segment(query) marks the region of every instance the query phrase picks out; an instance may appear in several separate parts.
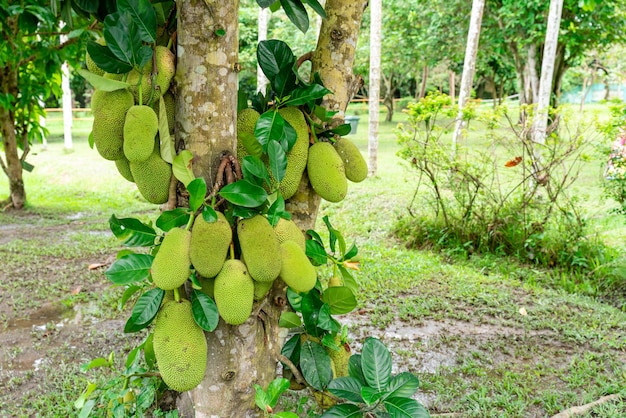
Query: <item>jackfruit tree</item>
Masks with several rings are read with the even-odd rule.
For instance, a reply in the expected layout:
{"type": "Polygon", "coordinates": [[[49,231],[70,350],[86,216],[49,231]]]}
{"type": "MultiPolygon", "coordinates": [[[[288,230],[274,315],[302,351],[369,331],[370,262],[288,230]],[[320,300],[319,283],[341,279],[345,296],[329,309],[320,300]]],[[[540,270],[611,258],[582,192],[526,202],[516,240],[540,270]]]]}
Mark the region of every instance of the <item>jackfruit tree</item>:
{"type": "MultiPolygon", "coordinates": [[[[287,44],[279,40],[260,41],[257,50],[258,63],[270,82],[267,90],[247,98],[238,93],[238,2],[202,1],[180,3],[124,0],[108,11],[103,27],[103,40],[87,44],[88,68],[80,72],[96,87],[92,141],[97,153],[114,162],[125,179],[135,182],[142,197],[163,207],[154,224],[131,218],[110,217],[111,231],[129,247],[146,247],[147,251],[123,249],[105,274],[114,284],[127,286],[122,300],[135,302],[124,332],[149,331],[146,340],[138,347],[169,388],[181,393],[176,404],[182,416],[244,417],[253,414],[255,403],[268,414],[273,406],[259,400],[259,389],[275,382],[277,364],[281,363],[283,379],[274,386],[308,387],[331,414],[359,411],[357,404],[335,405],[347,386],[372,384],[356,377],[371,370],[355,356],[350,367],[346,331],[334,317],[355,309],[357,286],[351,271],[358,267],[356,244],[351,247],[325,216],[329,246],[314,229],[321,198],[337,203],[346,196],[349,181],[362,181],[364,161],[357,148],[342,136],[350,131],[343,119],[345,109],[360,82],[352,73],[356,39],[366,1],[328,0],[324,8],[315,0],[306,0],[309,11],[300,0],[256,1],[262,7],[281,7],[300,30],[307,30],[310,12],[324,17],[316,50],[310,56],[312,71],[308,78],[299,73],[300,62],[287,44]],[[315,266],[332,264],[332,277],[323,278],[315,266]],[[168,95],[174,98],[174,115],[165,100],[168,95]],[[178,51],[175,64],[170,51],[178,51]],[[282,330],[291,329],[289,339],[282,330]]],[[[423,410],[415,400],[393,400],[400,388],[415,391],[416,379],[402,379],[396,384],[377,382],[386,410],[408,403],[417,411],[423,410]]],[[[132,357],[123,390],[111,405],[112,414],[123,413],[129,405],[118,402],[144,374],[132,368],[136,357],[132,357]]],[[[96,405],[87,390],[78,403],[86,415],[96,405]]],[[[369,407],[371,398],[365,397],[351,400],[369,407]]],[[[137,399],[150,399],[151,394],[141,389],[137,399]]]]}

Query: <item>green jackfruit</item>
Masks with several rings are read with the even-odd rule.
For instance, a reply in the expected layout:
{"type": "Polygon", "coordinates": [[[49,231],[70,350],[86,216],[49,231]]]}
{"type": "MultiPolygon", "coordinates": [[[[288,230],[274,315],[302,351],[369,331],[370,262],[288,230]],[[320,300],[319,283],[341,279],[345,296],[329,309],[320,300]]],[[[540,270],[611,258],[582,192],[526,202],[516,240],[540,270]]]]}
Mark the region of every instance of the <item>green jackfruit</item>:
{"type": "Polygon", "coordinates": [[[171,290],[179,287],[186,281],[190,274],[190,266],[189,252],[191,237],[191,232],[181,228],[173,228],[167,232],[161,244],[160,248],[153,261],[151,269],[152,278],[156,286],[165,290],[171,290]]]}
{"type": "MultiPolygon", "coordinates": [[[[164,101],[166,111],[168,126],[170,134],[174,133],[175,125],[175,96],[169,91],[162,96],[164,101]]],[[[160,101],[155,101],[153,104],[153,108],[157,115],[160,115],[160,111],[159,107],[160,105],[160,101]]]]}
{"type": "Polygon", "coordinates": [[[306,252],[306,246],[305,237],[301,230],[295,223],[293,220],[287,220],[281,217],[278,222],[274,228],[274,231],[278,238],[279,243],[282,243],[288,240],[294,241],[301,247],[304,252],[306,252]]]}
{"type": "Polygon", "coordinates": [[[254,281],[254,300],[257,301],[263,299],[267,294],[272,287],[273,287],[274,281],[264,282],[262,282],[254,281]]]}
{"type": "MultiPolygon", "coordinates": [[[[86,54],[85,60],[86,66],[89,72],[102,76],[105,74],[105,71],[96,65],[96,64],[90,56],[90,55],[87,51],[86,54]]],[[[96,40],[96,44],[97,43],[101,45],[106,45],[106,42],[104,38],[100,38],[96,40]]]]}
{"type": "Polygon", "coordinates": [[[200,384],[205,374],[207,359],[207,344],[203,330],[196,324],[193,318],[191,303],[184,299],[179,302],[170,301],[163,305],[157,316],[154,330],[153,343],[155,355],[160,374],[166,384],[172,389],[181,392],[188,391],[200,384]]]}
{"type": "Polygon", "coordinates": [[[125,158],[121,158],[123,159],[115,160],[115,163],[119,173],[127,180],[131,182],[135,182],[130,169],[129,161],[125,158]]]}
{"type": "Polygon", "coordinates": [[[280,244],[281,249],[282,263],[280,273],[281,278],[290,288],[299,293],[304,293],[309,291],[315,286],[317,279],[317,274],[315,268],[310,262],[305,253],[294,241],[286,241],[280,244]]]}
{"type": "Polygon", "coordinates": [[[158,131],[158,119],[157,115],[151,107],[140,105],[135,105],[130,108],[126,115],[124,126],[124,142],[123,147],[126,158],[131,162],[141,162],[147,160],[153,152],[155,145],[155,138],[158,131]]]}
{"type": "Polygon", "coordinates": [[[97,150],[103,158],[114,161],[124,158],[123,145],[124,123],[127,111],[133,106],[133,100],[132,95],[126,89],[116,90],[117,91],[108,92],[97,90],[93,93],[91,105],[94,118],[92,132],[93,140],[97,150]]]}
{"type": "Polygon", "coordinates": [[[157,99],[163,95],[169,89],[172,78],[173,79],[175,72],[175,56],[166,46],[157,46],[154,51],[156,62],[157,73],[155,77],[156,91],[156,97],[157,99]]]}
{"type": "Polygon", "coordinates": [[[336,141],[334,145],[337,152],[341,158],[344,164],[346,178],[353,182],[360,182],[367,178],[368,170],[368,166],[361,153],[354,143],[345,137],[342,137],[336,141]]]}
{"type": "Polygon", "coordinates": [[[245,264],[239,260],[231,259],[225,262],[220,272],[215,279],[214,290],[214,297],[217,308],[220,315],[225,322],[232,325],[239,325],[245,322],[252,312],[254,293],[254,283],[248,272],[245,264]]]}
{"type": "Polygon", "coordinates": [[[335,377],[344,377],[349,375],[349,359],[351,355],[351,351],[350,347],[346,342],[342,342],[340,334],[337,334],[334,339],[335,344],[339,347],[337,351],[329,347],[324,347],[326,351],[329,355],[335,367],[335,377]]]}
{"type": "Polygon", "coordinates": [[[167,202],[169,195],[169,188],[172,171],[171,166],[161,158],[159,150],[155,145],[155,149],[148,159],[142,162],[130,162],[130,169],[136,184],[142,196],[148,201],[155,204],[161,204],[167,202]]]}
{"type": "Polygon", "coordinates": [[[272,281],[277,277],[281,270],[281,260],[280,245],[272,227],[266,218],[261,215],[257,215],[251,218],[240,220],[237,226],[237,235],[239,240],[242,256],[251,275],[254,280],[263,282],[272,281]]]}
{"type": "Polygon", "coordinates": [[[285,175],[279,185],[279,189],[284,199],[289,199],[297,192],[302,176],[307,164],[308,151],[309,147],[309,130],[308,125],[302,112],[297,107],[288,107],[279,109],[279,113],[295,130],[297,134],[297,138],[292,148],[287,154],[287,167],[285,175]]]}
{"type": "Polygon", "coordinates": [[[195,219],[191,235],[190,260],[197,272],[204,277],[215,277],[220,271],[226,258],[232,239],[232,229],[225,217],[221,212],[217,212],[218,220],[212,223],[206,222],[201,215],[195,219]]]}
{"type": "Polygon", "coordinates": [[[261,144],[256,139],[254,135],[255,127],[260,115],[257,111],[251,108],[247,108],[239,111],[237,118],[237,157],[241,162],[246,155],[255,155],[260,157],[262,152],[261,144]]]}
{"type": "Polygon", "coordinates": [[[134,98],[135,103],[147,105],[151,99],[158,99],[157,94],[152,95],[152,77],[151,79],[152,62],[150,62],[141,69],[141,72],[136,69],[131,70],[128,74],[126,81],[130,85],[128,88],[134,98]],[[142,99],[142,103],[139,103],[139,87],[141,87],[142,99]]]}
{"type": "Polygon", "coordinates": [[[329,202],[338,202],[344,199],[347,193],[347,180],[343,163],[341,158],[333,146],[327,142],[318,142],[310,147],[308,156],[307,171],[311,185],[317,194],[329,202]]]}

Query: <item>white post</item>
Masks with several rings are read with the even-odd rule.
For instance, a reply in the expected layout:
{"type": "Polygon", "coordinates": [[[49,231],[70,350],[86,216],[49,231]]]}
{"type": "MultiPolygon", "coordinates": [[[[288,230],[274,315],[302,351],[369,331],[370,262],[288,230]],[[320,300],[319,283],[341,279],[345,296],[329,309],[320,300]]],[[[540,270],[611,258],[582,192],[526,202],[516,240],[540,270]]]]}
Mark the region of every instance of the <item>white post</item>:
{"type": "MultiPolygon", "coordinates": [[[[269,8],[259,8],[258,15],[258,43],[267,39],[269,19],[270,19],[271,12],[269,8]]],[[[265,94],[266,86],[269,82],[259,65],[257,65],[257,91],[260,91],[265,94]]]]}
{"type": "Polygon", "coordinates": [[[372,176],[376,174],[377,168],[377,161],[378,139],[380,96],[381,58],[382,13],[382,0],[370,0],[369,4],[370,10],[370,64],[369,87],[369,135],[368,139],[369,169],[369,175],[372,176]]]}
{"type": "MultiPolygon", "coordinates": [[[[44,151],[47,150],[47,138],[44,134],[44,136],[42,136],[42,148],[44,151]]],[[[46,119],[43,115],[39,117],[39,123],[41,127],[45,127],[46,125],[46,119]]],[[[44,109],[45,107],[45,102],[40,98],[38,101],[41,108],[44,109]]]]}
{"type": "MultiPolygon", "coordinates": [[[[66,150],[73,150],[72,133],[72,124],[73,120],[72,107],[72,100],[69,75],[69,66],[67,62],[64,62],[62,66],[62,103],[64,127],[64,144],[66,150]]],[[[60,42],[63,43],[68,39],[66,35],[60,35],[60,42]]],[[[64,24],[61,20],[60,27],[64,27],[64,24]]]]}

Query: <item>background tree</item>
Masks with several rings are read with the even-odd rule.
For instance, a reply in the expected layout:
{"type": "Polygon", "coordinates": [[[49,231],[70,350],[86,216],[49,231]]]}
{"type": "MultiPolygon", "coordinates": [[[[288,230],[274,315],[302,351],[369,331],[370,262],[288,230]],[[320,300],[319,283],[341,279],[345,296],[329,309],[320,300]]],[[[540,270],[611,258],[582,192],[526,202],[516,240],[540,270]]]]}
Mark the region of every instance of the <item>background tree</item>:
{"type": "Polygon", "coordinates": [[[369,70],[370,74],[369,81],[369,138],[368,142],[369,166],[369,176],[375,175],[377,168],[378,135],[379,115],[380,79],[381,49],[382,4],[382,0],[372,0],[370,3],[370,61],[369,70]]]}

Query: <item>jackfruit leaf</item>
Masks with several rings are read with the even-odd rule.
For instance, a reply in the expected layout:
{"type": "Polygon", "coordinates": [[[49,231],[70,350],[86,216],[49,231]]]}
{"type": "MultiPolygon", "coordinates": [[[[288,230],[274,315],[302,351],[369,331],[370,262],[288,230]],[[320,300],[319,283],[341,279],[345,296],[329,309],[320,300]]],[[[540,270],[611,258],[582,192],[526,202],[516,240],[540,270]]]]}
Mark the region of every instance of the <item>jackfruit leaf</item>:
{"type": "Polygon", "coordinates": [[[335,379],[329,384],[328,389],[333,395],[346,400],[357,403],[364,403],[363,399],[361,395],[362,383],[357,379],[350,376],[343,377],[339,377],[335,379]]]}
{"type": "Polygon", "coordinates": [[[107,278],[116,285],[125,285],[141,281],[146,279],[150,276],[150,271],[154,257],[148,254],[129,254],[115,261],[104,273],[107,278]]]}
{"type": "Polygon", "coordinates": [[[308,4],[315,12],[323,18],[325,19],[326,18],[326,14],[323,6],[316,0],[304,0],[304,3],[308,4]]]}
{"type": "Polygon", "coordinates": [[[126,323],[124,329],[125,334],[139,331],[150,325],[150,324],[156,316],[161,305],[165,292],[163,289],[158,288],[154,288],[141,295],[134,306],[130,317],[126,323]]]}
{"type": "Polygon", "coordinates": [[[159,99],[158,129],[160,141],[160,150],[161,158],[169,164],[173,163],[176,153],[174,145],[174,141],[170,134],[171,127],[169,127],[166,107],[162,95],[159,99]]]}
{"type": "Polygon", "coordinates": [[[128,249],[124,249],[119,251],[118,252],[116,255],[116,259],[119,259],[129,254],[133,254],[136,253],[132,250],[128,249]]]}
{"type": "Polygon", "coordinates": [[[138,358],[137,355],[142,347],[138,346],[133,349],[128,355],[125,364],[126,369],[130,369],[138,358]]]}
{"type": "Polygon", "coordinates": [[[319,418],[359,418],[364,416],[360,409],[357,405],[345,403],[345,404],[336,405],[329,409],[325,411],[323,415],[319,418]]]}
{"type": "Polygon", "coordinates": [[[253,134],[246,132],[242,132],[238,134],[238,140],[242,141],[245,149],[249,155],[258,157],[260,158],[262,156],[263,152],[262,146],[253,134]]]}
{"type": "Polygon", "coordinates": [[[313,109],[313,111],[315,115],[320,121],[325,122],[330,121],[334,115],[335,115],[339,112],[337,111],[329,111],[323,106],[319,105],[315,105],[313,109]]]}
{"type": "Polygon", "coordinates": [[[342,276],[344,286],[349,288],[355,295],[359,292],[359,288],[357,283],[352,274],[342,265],[337,265],[338,269],[339,269],[342,276]]]}
{"type": "Polygon", "coordinates": [[[365,376],[364,378],[362,367],[361,354],[354,354],[349,358],[348,367],[348,372],[350,376],[358,380],[362,385],[366,385],[365,376]]]}
{"type": "Polygon", "coordinates": [[[278,402],[280,395],[288,389],[290,385],[289,380],[284,378],[275,378],[268,386],[267,393],[269,397],[269,406],[274,408],[278,402]]]}
{"type": "Polygon", "coordinates": [[[252,182],[250,177],[256,178],[265,181],[269,184],[270,180],[269,175],[267,168],[263,163],[258,156],[250,155],[243,158],[243,162],[241,166],[244,178],[245,179],[252,182]]]}
{"type": "Polygon", "coordinates": [[[358,249],[356,245],[356,243],[353,243],[346,253],[341,257],[340,261],[343,261],[350,260],[358,254],[358,249]]]}
{"type": "Polygon", "coordinates": [[[142,287],[134,285],[130,285],[124,292],[122,296],[118,302],[118,310],[122,310],[127,301],[138,291],[142,288],[142,287]]]}
{"type": "Polygon", "coordinates": [[[392,377],[390,381],[387,389],[388,397],[398,397],[411,398],[415,393],[419,387],[419,380],[416,376],[409,372],[404,372],[392,377]]]}
{"type": "Polygon", "coordinates": [[[323,247],[323,241],[320,235],[315,231],[310,229],[305,232],[310,236],[312,240],[314,240],[318,243],[323,247]]]}
{"type": "Polygon", "coordinates": [[[247,208],[239,206],[234,206],[232,210],[232,217],[239,217],[244,219],[248,219],[260,213],[258,209],[254,208],[247,208]]]}
{"type": "Polygon", "coordinates": [[[192,170],[192,166],[193,154],[188,150],[183,150],[175,157],[172,166],[173,173],[176,178],[186,187],[195,177],[192,170]]]}
{"type": "Polygon", "coordinates": [[[292,51],[285,42],[277,40],[267,40],[259,42],[257,49],[257,59],[260,67],[270,82],[272,88],[278,97],[283,97],[289,94],[295,88],[297,77],[294,68],[296,59],[292,51]]]}
{"type": "Polygon", "coordinates": [[[287,167],[287,157],[284,149],[278,142],[274,141],[270,141],[268,145],[267,150],[269,161],[270,169],[274,177],[278,182],[282,181],[285,175],[287,167]]]}
{"type": "Polygon", "coordinates": [[[231,203],[248,208],[255,208],[262,205],[267,199],[267,193],[262,187],[255,185],[245,180],[240,180],[234,183],[229,184],[222,188],[219,194],[231,203]]]}
{"type": "Polygon", "coordinates": [[[349,134],[351,131],[351,125],[347,123],[337,126],[330,131],[340,136],[344,136],[349,134]]]}
{"type": "Polygon", "coordinates": [[[85,402],[94,390],[98,388],[98,385],[93,383],[88,383],[85,389],[82,393],[80,397],[75,401],[74,406],[76,408],[82,408],[85,404],[85,402]]]}
{"type": "Polygon", "coordinates": [[[325,290],[322,296],[322,300],[330,306],[330,313],[334,315],[339,315],[351,312],[357,305],[357,300],[352,290],[345,286],[337,286],[333,287],[330,287],[325,290]]]}
{"type": "Polygon", "coordinates": [[[317,320],[317,325],[320,329],[332,332],[338,332],[341,330],[341,326],[332,316],[330,311],[330,307],[328,304],[324,303],[322,307],[320,308],[317,320]]]}
{"type": "MultiPolygon", "coordinates": [[[[80,412],[78,416],[78,418],[86,418],[90,416],[91,416],[91,412],[94,407],[96,403],[96,399],[92,399],[87,401],[86,401],[82,407],[80,412]]],[[[67,2],[68,5],[71,2],[67,2]]],[[[97,385],[93,384],[93,385],[97,387],[97,385]]]]}
{"type": "Polygon", "coordinates": [[[296,414],[292,412],[283,411],[281,412],[280,412],[273,414],[274,417],[281,418],[298,418],[300,417],[296,414]]]}
{"type": "Polygon", "coordinates": [[[147,337],[143,345],[144,359],[149,367],[152,368],[156,363],[156,357],[154,351],[153,338],[154,334],[151,332],[147,337]]]}
{"type": "Polygon", "coordinates": [[[190,276],[190,280],[192,284],[192,288],[197,290],[201,290],[202,289],[202,285],[199,280],[197,274],[198,273],[194,271],[190,276]]]}
{"type": "Polygon", "coordinates": [[[78,69],[78,73],[86,80],[95,88],[99,90],[109,92],[118,90],[123,89],[129,86],[129,84],[125,82],[117,80],[106,78],[102,76],[92,73],[85,69],[78,69]]]}
{"type": "Polygon", "coordinates": [[[98,358],[94,359],[87,363],[82,364],[79,369],[83,373],[87,371],[95,368],[107,366],[111,366],[107,358],[100,357],[102,358],[98,358]]]}
{"type": "Polygon", "coordinates": [[[361,354],[362,358],[361,362],[363,375],[368,386],[379,392],[383,392],[387,387],[391,378],[392,364],[391,356],[388,350],[381,341],[372,337],[368,337],[364,343],[361,354]]]}
{"type": "Polygon", "coordinates": [[[329,242],[330,248],[333,253],[336,251],[336,244],[339,240],[339,248],[341,255],[345,254],[345,241],[341,234],[338,230],[334,229],[327,215],[322,218],[329,232],[329,242]]]}
{"type": "Polygon", "coordinates": [[[323,336],[321,343],[323,347],[329,348],[334,351],[335,351],[339,350],[339,346],[335,343],[333,335],[329,333],[323,336]]]}
{"type": "Polygon", "coordinates": [[[316,290],[312,290],[307,293],[302,295],[301,306],[301,311],[305,329],[310,335],[317,337],[319,336],[318,322],[320,315],[320,311],[324,304],[320,299],[316,290]]]}
{"type": "Polygon", "coordinates": [[[237,111],[238,113],[243,110],[247,108],[248,108],[248,96],[246,92],[242,90],[238,91],[237,111]]]}
{"type": "Polygon", "coordinates": [[[217,222],[218,218],[217,212],[213,208],[209,206],[205,206],[202,212],[202,216],[205,221],[209,223],[212,223],[217,222]]]}
{"type": "Polygon", "coordinates": [[[284,106],[298,106],[303,105],[316,100],[323,97],[328,94],[333,93],[327,89],[323,86],[318,84],[312,84],[305,87],[299,87],[292,91],[288,100],[283,103],[284,106]]]}
{"type": "Polygon", "coordinates": [[[291,307],[297,312],[301,312],[301,307],[302,295],[301,295],[294,291],[290,288],[287,288],[287,297],[291,307]]]}
{"type": "Polygon", "coordinates": [[[121,61],[136,66],[135,56],[135,52],[141,48],[142,44],[141,38],[137,26],[129,15],[125,13],[116,12],[107,16],[104,22],[104,29],[103,33],[106,41],[106,47],[121,61]]]}
{"type": "Polygon", "coordinates": [[[273,4],[273,3],[278,0],[257,0],[257,4],[262,8],[266,8],[273,4]]]}
{"type": "Polygon", "coordinates": [[[163,212],[161,214],[157,219],[155,225],[160,229],[165,232],[166,232],[176,227],[180,227],[185,225],[188,223],[190,215],[188,209],[184,208],[178,208],[163,212]]]}
{"type": "Polygon", "coordinates": [[[287,215],[291,215],[285,211],[285,200],[279,193],[277,197],[268,210],[267,215],[268,220],[273,228],[277,225],[281,217],[285,217],[287,215]]]}
{"type": "Polygon", "coordinates": [[[271,4],[270,9],[272,13],[273,13],[277,12],[280,8],[281,7],[280,2],[279,0],[276,0],[271,4]]]}
{"type": "MultiPolygon", "coordinates": [[[[284,344],[281,350],[281,354],[290,360],[294,365],[298,365],[300,360],[301,342],[301,335],[300,333],[293,336],[288,340],[284,344]]],[[[287,364],[283,366],[288,367],[287,364]]]]}
{"type": "Polygon", "coordinates": [[[31,164],[24,160],[19,161],[21,162],[22,169],[30,173],[31,172],[32,172],[35,167],[31,164]]]}
{"type": "Polygon", "coordinates": [[[378,401],[385,396],[386,392],[380,392],[370,387],[364,386],[366,387],[362,387],[361,391],[361,395],[364,401],[367,405],[371,405],[378,401]]]}
{"type": "Polygon", "coordinates": [[[96,13],[98,10],[99,2],[95,2],[92,0],[75,0],[75,3],[79,8],[88,13],[96,13]]]}
{"type": "Polygon", "coordinates": [[[423,406],[413,399],[401,397],[389,397],[384,402],[385,407],[391,418],[429,418],[430,416],[427,410],[423,406]]]}
{"type": "Polygon", "coordinates": [[[219,314],[215,302],[206,294],[194,289],[191,297],[193,317],[198,326],[199,326],[204,330],[210,332],[215,330],[219,321],[219,314]]]}
{"type": "Polygon", "coordinates": [[[196,212],[204,203],[207,191],[207,187],[206,182],[202,176],[191,181],[186,187],[189,193],[189,202],[190,208],[192,212],[196,212]]]}
{"type": "Polygon", "coordinates": [[[88,144],[91,150],[92,149],[94,148],[94,146],[93,131],[92,133],[91,131],[88,137],[88,144]]]}
{"type": "Polygon", "coordinates": [[[324,265],[327,263],[328,257],[326,252],[324,248],[320,243],[315,240],[306,240],[306,253],[307,257],[311,260],[312,264],[316,266],[324,265]]]}
{"type": "Polygon", "coordinates": [[[140,392],[137,396],[137,400],[136,401],[137,405],[137,409],[144,411],[148,409],[154,402],[156,393],[156,388],[152,385],[142,385],[140,392]]]}
{"type": "Polygon", "coordinates": [[[109,220],[109,225],[112,232],[118,239],[124,240],[123,244],[126,246],[152,246],[154,243],[157,235],[153,227],[151,227],[134,218],[118,218],[113,214],[109,220]]]}
{"type": "Polygon", "coordinates": [[[300,355],[300,367],[304,378],[312,387],[320,391],[324,391],[333,378],[331,364],[331,360],[328,354],[320,345],[307,339],[302,345],[300,355]]]}
{"type": "Polygon", "coordinates": [[[263,390],[263,388],[257,384],[254,385],[255,391],[255,403],[260,410],[267,412],[267,407],[269,406],[270,400],[269,394],[263,390]]]}
{"type": "Polygon", "coordinates": [[[116,57],[107,46],[100,45],[93,41],[89,41],[87,44],[87,50],[91,58],[97,66],[108,73],[117,74],[124,74],[130,72],[133,67],[130,63],[121,60],[116,57]]]}
{"type": "Polygon", "coordinates": [[[279,327],[288,328],[293,328],[301,326],[302,324],[301,318],[294,312],[283,312],[280,317],[279,322],[279,327]]]}
{"type": "Polygon", "coordinates": [[[285,119],[275,110],[269,110],[262,114],[257,121],[254,132],[254,135],[262,147],[263,152],[267,154],[268,144],[272,141],[281,141],[285,134],[285,119]]]}
{"type": "Polygon", "coordinates": [[[138,28],[142,40],[153,45],[156,41],[156,27],[157,27],[155,10],[149,0],[118,0],[117,3],[118,10],[123,13],[128,13],[138,28]]]}
{"type": "Polygon", "coordinates": [[[308,14],[301,0],[280,0],[281,5],[287,16],[294,25],[305,34],[309,27],[309,21],[308,14]]]}

